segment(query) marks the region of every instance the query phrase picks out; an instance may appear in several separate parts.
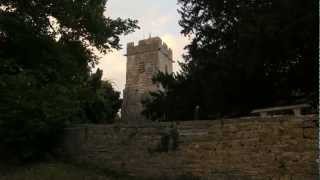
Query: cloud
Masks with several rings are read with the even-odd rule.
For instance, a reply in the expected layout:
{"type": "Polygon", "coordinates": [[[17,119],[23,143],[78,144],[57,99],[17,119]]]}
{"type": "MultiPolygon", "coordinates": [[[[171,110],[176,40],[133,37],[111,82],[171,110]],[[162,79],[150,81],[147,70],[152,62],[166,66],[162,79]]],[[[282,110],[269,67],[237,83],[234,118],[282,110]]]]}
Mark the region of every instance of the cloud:
{"type": "MultiPolygon", "coordinates": [[[[163,41],[167,43],[169,47],[173,50],[174,60],[182,61],[182,55],[184,52],[183,47],[189,42],[187,38],[183,37],[180,33],[180,28],[178,24],[179,16],[177,12],[177,6],[176,1],[168,0],[159,1],[141,0],[130,1],[126,0],[112,0],[108,1],[105,15],[114,18],[118,18],[116,17],[138,19],[141,29],[127,36],[122,36],[120,42],[123,46],[123,49],[119,51],[115,51],[108,54],[101,58],[100,63],[97,67],[103,70],[104,74],[103,78],[114,82],[114,85],[117,90],[122,92],[125,86],[126,66],[126,57],[123,55],[126,54],[126,44],[129,42],[137,42],[143,38],[147,38],[150,34],[161,37],[163,41]]],[[[177,63],[174,63],[174,71],[178,71],[180,69],[177,63]]]]}
{"type": "Polygon", "coordinates": [[[160,17],[154,20],[152,20],[151,24],[153,28],[162,28],[168,25],[169,25],[169,23],[173,20],[172,17],[168,16],[160,16],[160,17]]]}
{"type": "MultiPolygon", "coordinates": [[[[125,86],[126,76],[126,57],[124,56],[125,52],[125,50],[120,50],[122,51],[115,51],[111,53],[108,54],[101,59],[100,62],[97,67],[103,70],[104,74],[103,73],[103,78],[111,81],[117,90],[122,92],[125,86]]],[[[184,52],[184,46],[189,42],[188,38],[185,37],[181,35],[165,34],[159,37],[173,50],[173,58],[175,62],[173,65],[173,69],[175,73],[176,72],[180,70],[180,68],[177,62],[179,61],[183,61],[182,56],[184,52]]]]}
{"type": "Polygon", "coordinates": [[[175,62],[173,65],[173,69],[175,73],[176,72],[180,70],[180,68],[178,64],[178,62],[183,62],[183,60],[182,55],[185,53],[184,48],[189,42],[189,40],[188,38],[181,35],[166,34],[162,36],[161,35],[161,39],[165,42],[166,42],[169,47],[173,50],[173,58],[175,62]]]}
{"type": "Polygon", "coordinates": [[[126,67],[126,57],[120,52],[122,51],[115,51],[101,58],[100,62],[97,67],[103,70],[103,78],[104,80],[108,80],[112,83],[116,90],[121,91],[122,91],[125,85],[126,67]]]}

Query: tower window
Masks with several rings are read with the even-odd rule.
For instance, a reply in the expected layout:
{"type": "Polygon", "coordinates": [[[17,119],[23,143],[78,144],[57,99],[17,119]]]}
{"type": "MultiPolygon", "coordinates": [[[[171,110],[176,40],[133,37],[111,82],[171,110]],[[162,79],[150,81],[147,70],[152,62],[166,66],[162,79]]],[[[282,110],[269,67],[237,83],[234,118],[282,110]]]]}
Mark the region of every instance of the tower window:
{"type": "Polygon", "coordinates": [[[167,75],[168,71],[168,67],[169,66],[165,65],[165,72],[167,75]]]}

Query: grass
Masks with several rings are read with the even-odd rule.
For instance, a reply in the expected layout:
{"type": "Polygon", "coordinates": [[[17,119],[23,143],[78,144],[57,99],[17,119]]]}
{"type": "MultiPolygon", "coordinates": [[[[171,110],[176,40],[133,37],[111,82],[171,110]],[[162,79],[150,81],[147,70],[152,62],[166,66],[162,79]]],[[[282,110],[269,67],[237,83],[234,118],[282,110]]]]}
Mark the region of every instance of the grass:
{"type": "MultiPolygon", "coordinates": [[[[61,162],[44,162],[40,163],[32,164],[21,166],[14,165],[9,166],[0,163],[0,180],[169,180],[165,177],[151,178],[133,177],[128,175],[124,173],[118,173],[111,171],[107,169],[102,169],[98,167],[72,164],[61,162]]],[[[197,180],[200,178],[196,178],[189,175],[185,175],[177,178],[176,180],[197,180]]]]}
{"type": "Polygon", "coordinates": [[[82,167],[59,162],[53,163],[41,163],[24,166],[8,166],[10,167],[4,165],[0,166],[0,180],[124,180],[133,179],[128,176],[124,175],[121,177],[108,172],[104,172],[103,170],[82,167]]]}

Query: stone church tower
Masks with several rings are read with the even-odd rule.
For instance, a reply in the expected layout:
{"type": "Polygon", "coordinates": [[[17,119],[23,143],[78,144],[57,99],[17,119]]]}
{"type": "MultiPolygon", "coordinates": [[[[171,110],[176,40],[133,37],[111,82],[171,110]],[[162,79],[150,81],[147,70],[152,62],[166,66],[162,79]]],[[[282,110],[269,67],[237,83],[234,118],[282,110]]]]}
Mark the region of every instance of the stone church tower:
{"type": "Polygon", "coordinates": [[[149,91],[155,91],[161,88],[159,85],[152,83],[152,77],[160,71],[163,72],[172,73],[172,50],[158,37],[148,38],[150,39],[140,40],[137,46],[132,42],[127,44],[127,62],[126,81],[125,88],[123,92],[123,102],[121,115],[124,122],[131,124],[139,124],[147,121],[141,114],[142,108],[141,99],[147,96],[149,91]]]}

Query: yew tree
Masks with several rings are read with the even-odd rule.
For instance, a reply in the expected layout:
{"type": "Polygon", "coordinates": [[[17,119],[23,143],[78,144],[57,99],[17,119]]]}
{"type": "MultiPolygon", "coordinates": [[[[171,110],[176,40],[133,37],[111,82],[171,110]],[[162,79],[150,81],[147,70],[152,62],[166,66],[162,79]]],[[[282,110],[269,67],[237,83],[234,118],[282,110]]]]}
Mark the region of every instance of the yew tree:
{"type": "Polygon", "coordinates": [[[185,69],[192,82],[190,89],[195,89],[198,97],[195,103],[199,105],[202,110],[203,118],[222,116],[244,115],[254,108],[282,105],[301,103],[317,104],[318,73],[318,43],[317,39],[319,19],[316,1],[303,2],[296,0],[292,1],[284,0],[193,0],[177,0],[181,7],[179,11],[181,18],[179,23],[183,29],[181,33],[192,38],[192,42],[186,47],[187,51],[185,58],[185,69]]]}
{"type": "MultiPolygon", "coordinates": [[[[252,109],[257,108],[304,103],[310,103],[316,107],[318,103],[318,40],[319,24],[318,5],[316,1],[283,0],[178,0],[180,17],[179,23],[182,28],[181,33],[192,40],[185,48],[184,63],[181,64],[181,72],[173,76],[176,82],[172,85],[167,87],[171,97],[157,95],[153,97],[153,101],[146,103],[146,112],[162,117],[165,115],[155,107],[167,97],[173,108],[172,120],[193,119],[196,107],[199,107],[199,114],[201,119],[210,119],[248,115],[252,109]]],[[[158,82],[165,83],[167,78],[159,78],[158,82]]]]}

